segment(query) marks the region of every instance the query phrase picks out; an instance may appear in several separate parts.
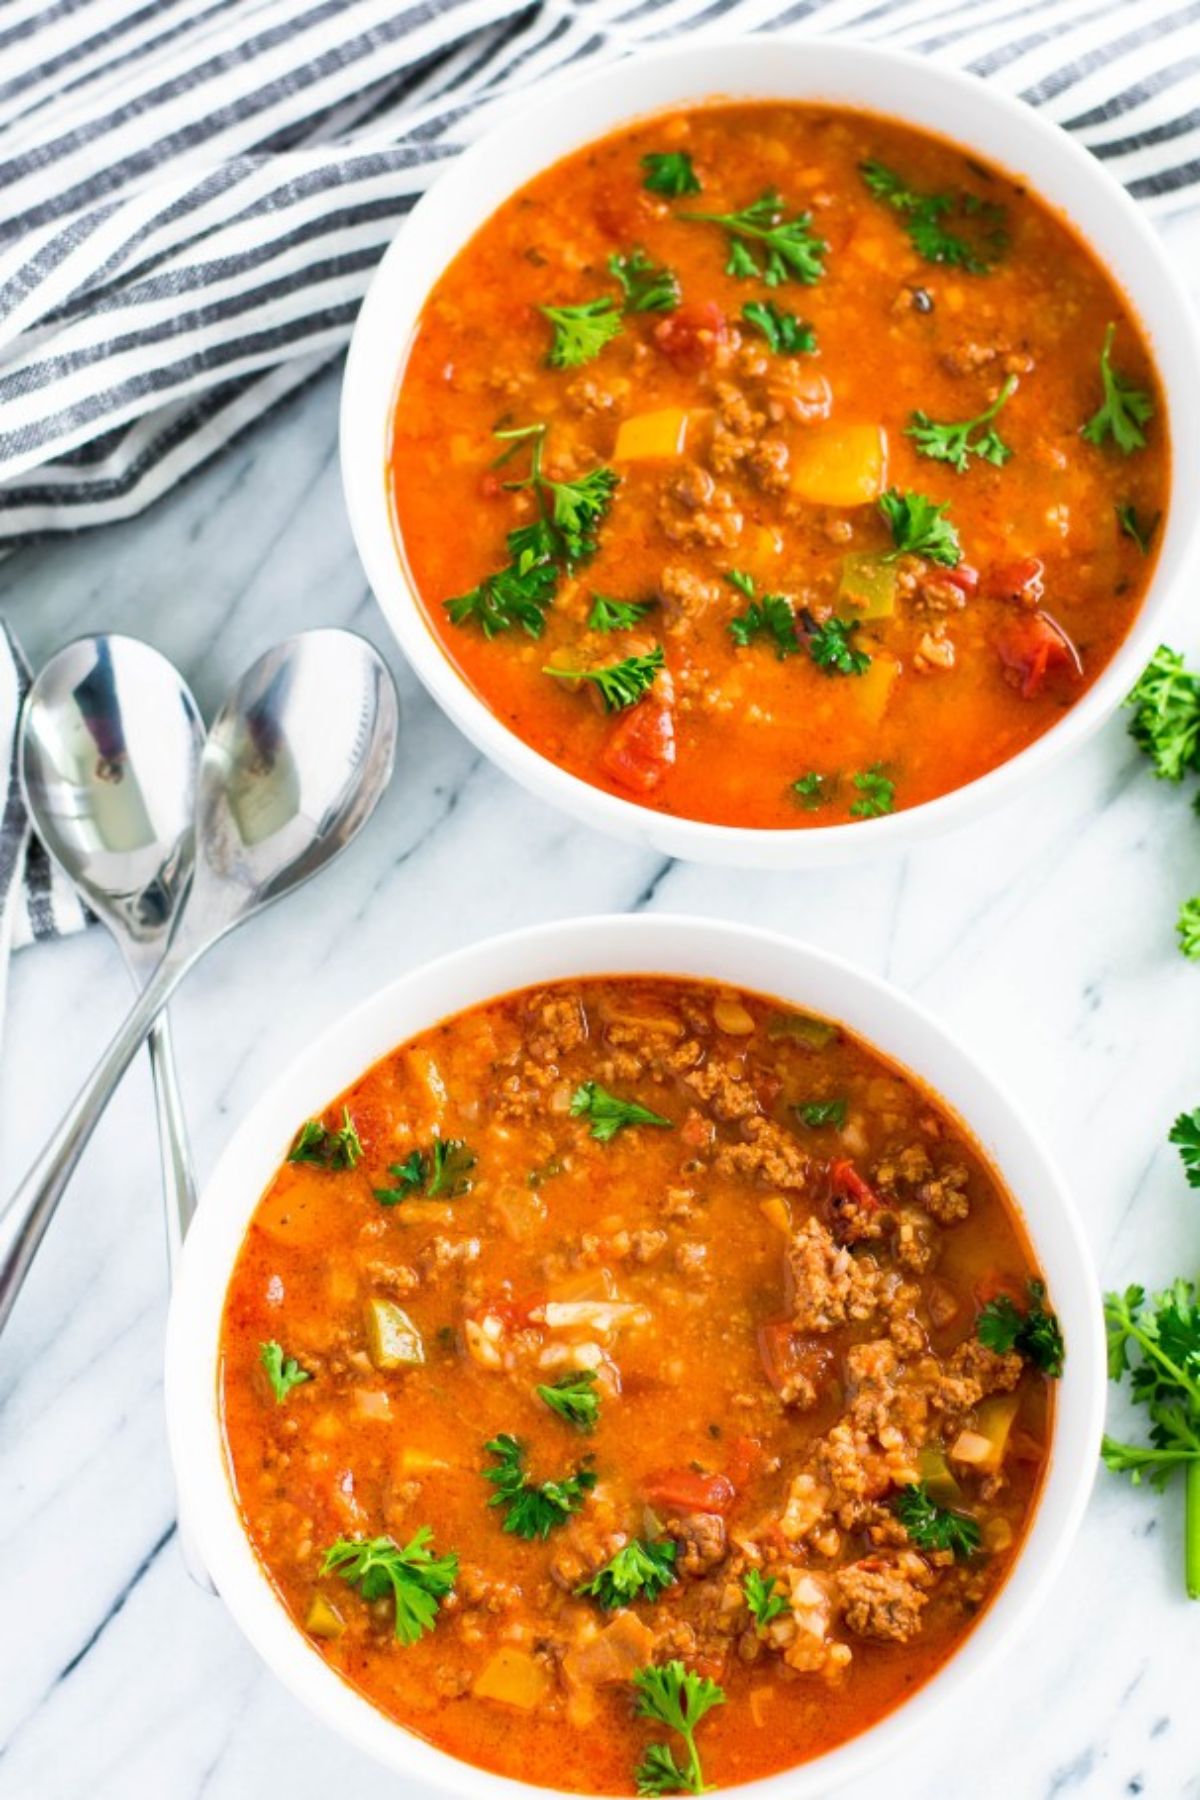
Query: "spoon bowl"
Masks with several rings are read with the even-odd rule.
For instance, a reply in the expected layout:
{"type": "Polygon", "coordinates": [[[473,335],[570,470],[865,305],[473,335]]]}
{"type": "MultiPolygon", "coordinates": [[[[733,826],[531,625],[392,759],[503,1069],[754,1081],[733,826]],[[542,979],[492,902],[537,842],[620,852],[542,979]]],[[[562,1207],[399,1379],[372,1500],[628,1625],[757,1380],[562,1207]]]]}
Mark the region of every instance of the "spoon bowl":
{"type": "Polygon", "coordinates": [[[398,726],[398,707],[394,685],[385,664],[369,644],[344,630],[326,629],[304,633],[265,653],[238,682],[214,722],[203,755],[199,778],[197,912],[211,927],[214,902],[235,922],[248,909],[257,910],[312,876],[356,835],[390,776],[398,726]]]}
{"type": "Polygon", "coordinates": [[[173,665],[149,645],[127,637],[106,634],[81,638],[56,654],[37,676],[26,699],[21,738],[21,775],[28,814],[43,844],[119,940],[157,961],[191,874],[197,770],[205,731],[194,699],[173,665]]]}

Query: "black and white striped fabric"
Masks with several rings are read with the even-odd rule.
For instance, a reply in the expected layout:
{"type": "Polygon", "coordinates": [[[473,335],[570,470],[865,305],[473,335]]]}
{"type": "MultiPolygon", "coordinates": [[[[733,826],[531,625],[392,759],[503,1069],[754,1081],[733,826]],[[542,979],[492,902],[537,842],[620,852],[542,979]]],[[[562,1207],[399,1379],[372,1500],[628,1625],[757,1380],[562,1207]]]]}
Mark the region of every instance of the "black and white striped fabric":
{"type": "MultiPolygon", "coordinates": [[[[1151,212],[1200,204],[1200,0],[602,0],[28,0],[3,0],[0,28],[0,549],[35,535],[69,531],[137,514],[338,355],[374,265],[407,211],[443,166],[531,85],[571,65],[619,57],[680,34],[751,32],[856,35],[967,68],[1041,108],[1089,147],[1151,212]]],[[[8,771],[0,820],[0,1012],[8,943],[77,928],[84,916],[27,836],[12,773],[12,742],[24,666],[0,627],[0,767],[8,771]]]]}

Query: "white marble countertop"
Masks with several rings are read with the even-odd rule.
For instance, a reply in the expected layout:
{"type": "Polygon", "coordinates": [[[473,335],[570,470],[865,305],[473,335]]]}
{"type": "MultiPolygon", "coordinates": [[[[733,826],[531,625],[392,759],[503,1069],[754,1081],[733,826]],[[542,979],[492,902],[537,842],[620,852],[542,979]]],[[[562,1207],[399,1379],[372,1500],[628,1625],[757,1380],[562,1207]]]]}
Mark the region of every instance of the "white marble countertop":
{"type": "MultiPolygon", "coordinates": [[[[1200,972],[1177,955],[1172,926],[1179,899],[1200,889],[1200,832],[1184,794],[1155,783],[1116,720],[1048,785],[974,827],[895,861],[827,875],[747,876],[670,863],[591,834],[536,802],[490,767],[436,711],[392,648],[353,552],[337,479],[337,374],[329,374],[151,515],[104,533],[24,552],[0,568],[0,603],[35,663],[73,635],[102,626],[144,635],[180,663],[207,711],[254,654],[295,628],[337,622],[365,631],[392,657],[405,705],[400,771],[378,817],[335,871],[216,950],[173,1009],[183,1084],[202,1177],[246,1102],[298,1043],[384,979],[461,942],[538,919],[634,907],[717,915],[778,928],[858,961],[923,1000],[1004,1079],[1049,1139],[1073,1185],[1106,1287],[1200,1268],[1200,1207],[1164,1138],[1176,1111],[1200,1103],[1200,972]]],[[[161,1353],[166,1296],[156,1148],[147,1071],[137,1066],[118,1095],[50,1232],[0,1355],[0,1798],[11,1800],[237,1800],[283,1792],[292,1800],[381,1800],[401,1787],[309,1718],[258,1661],[218,1601],[190,1586],[178,1556],[162,1408],[161,1353]]],[[[890,1800],[1200,1795],[1199,1607],[1183,1598],[1181,1493],[1158,1500],[1101,1471],[1082,1535],[1036,1626],[958,1715],[887,1767],[890,1800]]],[[[95,933],[16,958],[0,1078],[0,1188],[11,1189],[128,1004],[127,978],[108,939],[95,933]]],[[[1200,214],[1161,227],[1200,301],[1200,214]]],[[[1200,623],[1193,600],[1172,635],[1178,646],[1200,652],[1200,623]]],[[[849,1800],[878,1795],[879,1780],[845,1791],[849,1800]]]]}

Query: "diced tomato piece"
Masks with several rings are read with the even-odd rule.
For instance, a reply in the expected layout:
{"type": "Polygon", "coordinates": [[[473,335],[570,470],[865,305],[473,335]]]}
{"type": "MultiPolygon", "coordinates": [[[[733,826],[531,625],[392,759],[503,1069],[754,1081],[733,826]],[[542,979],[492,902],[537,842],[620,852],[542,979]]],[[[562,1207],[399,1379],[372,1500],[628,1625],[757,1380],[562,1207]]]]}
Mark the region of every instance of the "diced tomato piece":
{"type": "Polygon", "coordinates": [[[743,1489],[762,1458],[762,1445],[759,1439],[741,1435],[731,1443],[726,1463],[726,1472],[736,1491],[743,1489]]]}
{"type": "Polygon", "coordinates": [[[1068,670],[1076,675],[1082,674],[1082,662],[1074,645],[1063,629],[1047,614],[1041,610],[1019,615],[1003,624],[995,640],[995,645],[1008,678],[1025,699],[1038,694],[1047,678],[1059,671],[1068,670]]]}
{"type": "Polygon", "coordinates": [[[643,1481],[643,1492],[653,1505],[683,1512],[709,1512],[723,1515],[730,1509],[735,1497],[734,1485],[728,1476],[719,1473],[702,1474],[686,1468],[656,1472],[643,1481]]]}
{"type": "Polygon", "coordinates": [[[481,477],[479,486],[481,495],[485,498],[497,498],[503,491],[503,485],[498,474],[493,470],[488,469],[481,477]]]}
{"type": "Polygon", "coordinates": [[[833,1353],[827,1346],[799,1335],[789,1321],[764,1324],[758,1334],[760,1356],[767,1379],[779,1395],[793,1395],[798,1383],[809,1383],[816,1389],[822,1385],[832,1369],[833,1353]]]}
{"type": "Polygon", "coordinates": [[[980,572],[965,561],[961,561],[953,568],[939,569],[939,578],[958,588],[966,596],[973,595],[980,585],[980,572]]]}
{"type": "Polygon", "coordinates": [[[677,760],[673,713],[670,707],[651,696],[642,700],[626,713],[614,727],[601,753],[601,769],[617,783],[636,792],[651,792],[677,760]]]}
{"type": "Polygon", "coordinates": [[[856,1169],[853,1163],[847,1160],[840,1160],[832,1163],[829,1170],[831,1187],[834,1194],[852,1201],[858,1206],[870,1211],[877,1210],[880,1204],[878,1196],[856,1169]]]}
{"type": "Polygon", "coordinates": [[[1044,565],[1040,559],[1032,557],[993,567],[988,572],[983,589],[985,596],[1035,608],[1044,595],[1044,565]]]}
{"type": "Polygon", "coordinates": [[[693,371],[708,367],[728,340],[728,325],[724,312],[715,301],[687,303],[656,325],[652,335],[657,348],[680,370],[693,371]]]}

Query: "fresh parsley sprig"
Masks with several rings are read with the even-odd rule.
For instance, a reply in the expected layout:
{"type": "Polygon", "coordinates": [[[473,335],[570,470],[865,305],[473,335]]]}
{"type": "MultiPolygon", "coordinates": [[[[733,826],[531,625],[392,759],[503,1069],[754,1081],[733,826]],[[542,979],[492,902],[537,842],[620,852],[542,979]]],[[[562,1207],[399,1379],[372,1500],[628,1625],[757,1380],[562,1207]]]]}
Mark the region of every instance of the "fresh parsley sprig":
{"type": "Polygon", "coordinates": [[[273,1340],[260,1344],[260,1360],[270,1383],[277,1403],[285,1401],[293,1388],[312,1379],[311,1374],[299,1364],[294,1357],[286,1356],[280,1343],[273,1340]]]}
{"type": "Polygon", "coordinates": [[[1200,771],[1200,675],[1186,668],[1182,655],[1161,644],[1124,702],[1133,713],[1128,729],[1135,742],[1150,758],[1160,779],[1179,782],[1187,771],[1200,771]]]}
{"type": "Polygon", "coordinates": [[[1080,430],[1085,440],[1098,447],[1111,440],[1115,447],[1127,455],[1145,446],[1146,438],[1141,428],[1153,417],[1155,409],[1152,395],[1134,386],[1130,380],[1112,367],[1111,352],[1116,330],[1115,322],[1107,326],[1099,363],[1103,397],[1101,405],[1080,430]]]}
{"type": "Polygon", "coordinates": [[[756,585],[752,576],[743,571],[734,569],[727,572],[726,579],[751,602],[743,612],[730,617],[728,628],[735,644],[741,648],[749,647],[756,638],[763,637],[772,643],[778,658],[782,659],[802,648],[797,632],[797,622],[792,603],[782,595],[768,594],[756,599],[756,585]]]}
{"type": "Polygon", "coordinates": [[[913,554],[947,567],[956,567],[962,554],[957,531],[947,517],[950,505],[934,503],[928,496],[914,491],[904,492],[892,487],[879,497],[878,506],[892,533],[894,549],[886,554],[891,560],[902,554],[913,554]]]}
{"type": "Polygon", "coordinates": [[[1181,1279],[1150,1300],[1137,1284],[1105,1296],[1109,1376],[1117,1383],[1128,1373],[1134,1403],[1145,1408],[1150,1421],[1149,1445],[1131,1444],[1105,1434],[1101,1454],[1109,1470],[1129,1474],[1135,1486],[1147,1480],[1160,1491],[1178,1469],[1185,1478],[1185,1581],[1189,1598],[1200,1599],[1200,1294],[1195,1283],[1181,1279]]]}
{"type": "Polygon", "coordinates": [[[804,811],[817,811],[832,799],[838,784],[838,778],[815,771],[807,771],[789,784],[789,790],[804,811]]]}
{"type": "Polygon", "coordinates": [[[1012,451],[991,424],[1017,386],[1017,376],[1010,375],[993,403],[980,414],[968,420],[954,423],[937,423],[921,410],[912,412],[905,434],[913,441],[918,453],[930,459],[947,463],[958,473],[966,472],[972,456],[999,468],[1013,455],[1012,451]]]}
{"type": "Polygon", "coordinates": [[[650,652],[630,656],[616,663],[590,669],[574,669],[545,665],[542,672],[557,679],[592,682],[600,693],[606,712],[616,712],[632,706],[647,693],[664,664],[664,651],[657,644],[650,652]]]}
{"type": "Polygon", "coordinates": [[[985,1346],[1001,1354],[1015,1350],[1047,1375],[1056,1378],[1062,1375],[1065,1351],[1062,1332],[1055,1312],[1044,1307],[1045,1289],[1043,1282],[1031,1279],[1027,1284],[1028,1304],[1023,1312],[1008,1295],[1000,1295],[983,1306],[976,1321],[976,1336],[985,1346]]]}
{"type": "Polygon", "coordinates": [[[597,1479],[595,1472],[584,1463],[560,1481],[549,1480],[538,1484],[531,1483],[524,1466],[524,1446],[514,1437],[506,1432],[488,1441],[484,1449],[497,1460],[497,1467],[484,1471],[484,1478],[497,1489],[487,1504],[505,1508],[504,1530],[529,1540],[547,1538],[550,1532],[580,1510],[597,1479]]]}
{"type": "Polygon", "coordinates": [[[668,312],[677,309],[683,296],[677,274],[667,266],[654,264],[639,246],[627,253],[613,253],[608,260],[608,268],[621,286],[623,294],[622,308],[625,313],[668,312]]]}
{"type": "Polygon", "coordinates": [[[817,345],[816,333],[812,325],[799,319],[796,315],[779,307],[773,302],[751,301],[742,307],[742,317],[745,322],[762,334],[774,354],[805,354],[815,352],[817,345]]]}
{"type": "Polygon", "coordinates": [[[343,1121],[341,1127],[331,1130],[320,1120],[309,1120],[302,1127],[287,1157],[287,1162],[315,1166],[334,1171],[352,1170],[363,1156],[363,1146],[347,1106],[342,1106],[343,1121]]]}
{"type": "Polygon", "coordinates": [[[602,297],[587,302],[560,306],[542,305],[538,309],[553,327],[553,340],[547,356],[548,366],[559,370],[579,367],[596,358],[607,343],[622,332],[621,312],[611,297],[602,297]]]}
{"type": "Polygon", "coordinates": [[[925,1485],[919,1483],[903,1487],[896,1494],[892,1503],[893,1509],[914,1545],[921,1549],[936,1551],[951,1551],[957,1560],[966,1560],[979,1551],[982,1543],[982,1533],[978,1520],[969,1514],[939,1506],[931,1498],[925,1485]]]}
{"type": "Polygon", "coordinates": [[[1115,510],[1121,532],[1135,543],[1144,557],[1149,555],[1154,537],[1161,519],[1161,512],[1156,512],[1142,520],[1132,502],[1116,504],[1115,510]]]}
{"type": "Polygon", "coordinates": [[[757,1630],[761,1634],[774,1618],[788,1611],[787,1597],[777,1591],[777,1578],[773,1576],[764,1578],[757,1568],[749,1567],[743,1577],[743,1596],[754,1620],[757,1630]]]}
{"type": "Polygon", "coordinates": [[[925,193],[912,188],[897,172],[873,158],[858,165],[863,181],[874,198],[898,214],[915,250],[926,260],[977,275],[987,275],[1008,246],[1004,209],[969,193],[925,193]],[[960,230],[949,230],[949,219],[970,223],[971,237],[965,237],[960,230]]]}
{"type": "Polygon", "coordinates": [[[587,623],[588,630],[608,632],[635,628],[652,609],[654,602],[627,602],[594,592],[587,623]]]}
{"type": "Polygon", "coordinates": [[[806,615],[806,631],[809,653],[813,662],[827,674],[863,675],[870,666],[872,660],[870,654],[854,646],[852,638],[859,621],[840,619],[832,616],[822,623],[809,622],[806,615]]]}
{"type": "Polygon", "coordinates": [[[889,814],[894,810],[895,794],[895,782],[884,773],[885,764],[877,762],[864,771],[854,773],[851,778],[860,798],[851,803],[848,810],[851,817],[862,819],[871,819],[889,814]]]}
{"type": "Polygon", "coordinates": [[[579,1085],[572,1098],[570,1110],[572,1116],[589,1118],[591,1136],[601,1142],[608,1142],[622,1129],[630,1126],[645,1125],[673,1129],[673,1122],[636,1102],[621,1099],[594,1082],[589,1081],[579,1085]]]}
{"type": "Polygon", "coordinates": [[[724,230],[729,241],[725,272],[735,277],[760,279],[769,287],[775,287],[790,279],[807,286],[816,283],[823,275],[828,244],[811,230],[812,215],[803,211],[788,219],[782,197],[774,190],[767,190],[743,210],[729,213],[682,212],[680,218],[715,224],[724,230]]]}
{"type": "Polygon", "coordinates": [[[1178,1148],[1188,1184],[1194,1188],[1200,1188],[1200,1106],[1187,1113],[1181,1113],[1176,1119],[1168,1134],[1168,1141],[1178,1148]]]}
{"type": "Polygon", "coordinates": [[[687,1759],[681,1767],[667,1744],[650,1743],[634,1775],[639,1795],[679,1793],[701,1794],[707,1791],[695,1738],[696,1729],[708,1712],[725,1701],[724,1689],[710,1679],[688,1669],[677,1659],[662,1665],[652,1665],[635,1672],[632,1679],[638,1697],[637,1716],[665,1726],[682,1737],[687,1759]]]}
{"type": "Polygon", "coordinates": [[[439,1557],[431,1550],[432,1529],[422,1526],[404,1548],[385,1535],[372,1539],[338,1539],[326,1553],[320,1573],[337,1572],[370,1603],[391,1596],[395,1604],[395,1637],[408,1646],[416,1643],[423,1634],[434,1629],[441,1600],[451,1591],[458,1573],[458,1554],[451,1552],[439,1557]]]}
{"type": "Polygon", "coordinates": [[[384,1205],[396,1205],[420,1192],[429,1198],[457,1199],[469,1193],[473,1185],[470,1173],[477,1163],[476,1153],[461,1139],[435,1138],[428,1150],[416,1148],[401,1162],[388,1165],[388,1172],[394,1179],[395,1186],[374,1188],[375,1197],[384,1205]]]}
{"type": "Polygon", "coordinates": [[[793,1109],[802,1122],[811,1129],[820,1129],[832,1126],[839,1130],[846,1122],[848,1104],[844,1095],[830,1099],[796,1104],[793,1109]]]}
{"type": "Polygon", "coordinates": [[[596,1389],[596,1373],[589,1368],[568,1373],[552,1384],[537,1386],[536,1392],[545,1404],[560,1417],[582,1432],[591,1432],[599,1420],[600,1396],[596,1389]]]}
{"type": "MultiPolygon", "coordinates": [[[[1200,771],[1200,676],[1186,668],[1182,655],[1160,645],[1124,703],[1133,711],[1128,730],[1136,743],[1150,758],[1158,778],[1178,782],[1187,773],[1200,771]]],[[[1180,949],[1190,960],[1200,960],[1200,894],[1184,901],[1177,916],[1176,929],[1180,949]]]]}
{"type": "Polygon", "coordinates": [[[653,1603],[675,1580],[676,1542],[670,1538],[654,1539],[635,1539],[621,1549],[589,1580],[574,1589],[577,1596],[592,1598],[605,1610],[613,1610],[639,1599],[653,1603]]]}
{"type": "Polygon", "coordinates": [[[663,152],[650,152],[642,156],[643,186],[646,190],[672,198],[678,198],[702,192],[702,185],[695,171],[691,155],[686,151],[663,152]]]}
{"type": "Polygon", "coordinates": [[[616,472],[602,465],[574,481],[553,481],[542,472],[547,425],[543,423],[499,430],[494,435],[508,446],[499,460],[502,465],[527,444],[531,450],[528,476],[504,483],[510,491],[530,490],[537,500],[538,518],[507,533],[508,565],[467,592],[444,602],[449,617],[456,625],[477,624],[488,639],[518,625],[536,639],[545,628],[545,614],[553,600],[561,572],[570,572],[596,552],[598,528],[606,515],[619,482],[616,472]]]}

